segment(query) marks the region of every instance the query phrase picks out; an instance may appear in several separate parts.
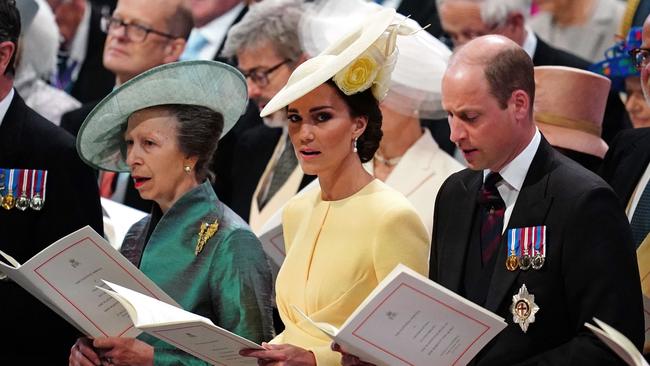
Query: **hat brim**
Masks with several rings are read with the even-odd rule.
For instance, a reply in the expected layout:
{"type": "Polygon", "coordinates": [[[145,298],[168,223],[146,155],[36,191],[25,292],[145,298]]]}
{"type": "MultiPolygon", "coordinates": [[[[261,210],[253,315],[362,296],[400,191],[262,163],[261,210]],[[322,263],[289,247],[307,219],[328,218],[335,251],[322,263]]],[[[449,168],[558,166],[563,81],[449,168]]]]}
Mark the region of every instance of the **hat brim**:
{"type": "Polygon", "coordinates": [[[275,112],[286,106],[305,95],[330,79],[364,52],[382,35],[393,21],[396,13],[394,9],[388,8],[378,8],[376,12],[370,14],[363,22],[332,44],[317,56],[306,61],[297,67],[292,74],[287,83],[269,102],[259,114],[263,117],[275,112]]]}
{"type": "Polygon", "coordinates": [[[214,61],[197,60],[170,63],[153,68],[131,79],[105,97],[89,114],[80,128],[76,143],[77,149],[82,160],[92,167],[103,170],[121,172],[130,171],[123,157],[124,135],[128,117],[136,111],[155,106],[173,104],[192,105],[206,107],[223,115],[224,124],[221,136],[225,135],[236,123],[244,111],[247,103],[247,91],[246,82],[242,74],[232,66],[214,61]]]}
{"type": "Polygon", "coordinates": [[[601,138],[583,131],[557,126],[536,122],[537,125],[541,132],[551,145],[595,156],[603,159],[609,147],[605,141],[601,138]]]}

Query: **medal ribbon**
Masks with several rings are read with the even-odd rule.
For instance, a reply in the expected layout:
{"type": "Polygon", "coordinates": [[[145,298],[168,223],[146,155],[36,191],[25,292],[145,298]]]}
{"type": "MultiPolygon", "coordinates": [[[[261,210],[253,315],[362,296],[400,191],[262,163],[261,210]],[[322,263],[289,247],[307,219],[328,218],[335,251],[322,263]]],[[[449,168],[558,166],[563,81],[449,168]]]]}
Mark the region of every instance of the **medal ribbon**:
{"type": "Polygon", "coordinates": [[[19,182],[20,192],[18,192],[18,196],[26,195],[28,180],[28,176],[29,170],[27,169],[22,169],[22,174],[20,174],[20,180],[19,182]]]}
{"type": "Polygon", "coordinates": [[[540,229],[540,253],[542,257],[545,257],[546,236],[546,225],[540,227],[541,231],[540,229]]]}
{"type": "Polygon", "coordinates": [[[42,195],[42,200],[43,204],[45,203],[46,195],[46,187],[47,175],[48,171],[46,170],[41,171],[41,173],[43,176],[41,189],[42,195]]]}
{"type": "Polygon", "coordinates": [[[35,178],[36,173],[37,175],[37,170],[32,170],[31,179],[32,182],[31,187],[30,199],[34,197],[35,192],[34,192],[36,184],[34,184],[35,178]]]}
{"type": "Polygon", "coordinates": [[[524,256],[528,256],[529,254],[528,248],[529,246],[529,233],[530,227],[527,227],[523,229],[524,237],[523,246],[522,251],[523,251],[522,255],[524,256]]]}
{"type": "Polygon", "coordinates": [[[9,188],[9,193],[13,194],[16,193],[17,189],[17,181],[15,181],[14,176],[16,170],[14,169],[10,169],[9,180],[9,185],[8,190],[9,188]]]}

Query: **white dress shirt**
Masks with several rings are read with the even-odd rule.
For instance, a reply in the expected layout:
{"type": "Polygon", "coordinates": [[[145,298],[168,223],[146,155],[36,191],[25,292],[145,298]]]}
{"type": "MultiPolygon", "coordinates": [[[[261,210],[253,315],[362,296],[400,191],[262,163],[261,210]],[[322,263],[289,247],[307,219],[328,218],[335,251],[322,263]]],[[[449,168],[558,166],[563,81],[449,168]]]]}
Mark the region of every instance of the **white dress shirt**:
{"type": "MultiPolygon", "coordinates": [[[[510,162],[503,167],[499,172],[503,180],[497,183],[497,188],[505,204],[506,208],[504,215],[502,234],[505,230],[517,199],[522,187],[530,166],[541,142],[541,135],[537,127],[535,133],[525,149],[510,162]]],[[[484,170],[483,182],[491,170],[484,170]]]]}
{"type": "MultiPolygon", "coordinates": [[[[212,60],[226,37],[229,30],[232,24],[243,9],[245,5],[241,2],[230,10],[222,15],[216,18],[201,28],[193,28],[192,33],[198,32],[209,42],[200,50],[198,59],[203,60],[212,60]]],[[[190,38],[193,36],[190,33],[190,38]]]]}
{"type": "Polygon", "coordinates": [[[5,98],[0,101],[0,125],[1,125],[12,101],[14,96],[14,89],[12,88],[9,92],[5,98]]]}

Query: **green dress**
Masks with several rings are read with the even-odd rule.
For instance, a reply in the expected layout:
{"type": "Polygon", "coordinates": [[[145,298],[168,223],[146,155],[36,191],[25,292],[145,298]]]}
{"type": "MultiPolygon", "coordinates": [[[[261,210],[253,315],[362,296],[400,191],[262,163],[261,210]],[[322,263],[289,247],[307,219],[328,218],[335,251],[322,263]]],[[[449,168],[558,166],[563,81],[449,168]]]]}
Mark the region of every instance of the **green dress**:
{"type": "MultiPolygon", "coordinates": [[[[218,199],[210,184],[206,182],[186,193],[163,215],[156,204],[152,213],[133,226],[125,238],[121,252],[146,275],[186,310],[209,318],[217,325],[257,343],[270,340],[273,336],[271,299],[272,281],[267,259],[257,238],[244,221],[218,199]],[[217,219],[218,229],[199,253],[195,256],[201,223],[212,223],[217,219]]],[[[137,337],[155,348],[154,365],[205,365],[206,363],[152,336],[143,334],[137,337]]]]}

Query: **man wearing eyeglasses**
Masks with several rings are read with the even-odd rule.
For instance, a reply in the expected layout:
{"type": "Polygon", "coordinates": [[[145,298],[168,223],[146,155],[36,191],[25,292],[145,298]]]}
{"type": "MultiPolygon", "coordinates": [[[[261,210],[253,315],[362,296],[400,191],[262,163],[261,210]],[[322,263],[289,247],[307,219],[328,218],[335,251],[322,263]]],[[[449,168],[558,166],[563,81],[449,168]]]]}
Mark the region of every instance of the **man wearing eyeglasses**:
{"type": "MultiPolygon", "coordinates": [[[[103,63],[106,68],[115,74],[115,81],[118,86],[143,72],[160,65],[177,61],[182,53],[193,25],[191,13],[184,5],[183,0],[119,0],[113,14],[104,16],[101,23],[102,29],[107,35],[103,55],[103,63]]],[[[101,173],[100,178],[100,192],[103,196],[144,211],[149,211],[151,203],[140,198],[133,186],[129,182],[129,178],[127,174],[101,173]]],[[[60,125],[75,136],[86,117],[100,100],[85,103],[81,108],[64,114],[60,125]]]]}
{"type": "MultiPolygon", "coordinates": [[[[567,66],[586,70],[591,63],[573,54],[558,49],[551,46],[535,35],[527,24],[527,18],[531,8],[532,0],[436,0],[443,30],[449,35],[455,48],[477,37],[490,34],[502,35],[514,41],[526,51],[532,59],[535,66],[567,66]]],[[[625,111],[624,106],[616,92],[610,92],[603,122],[602,138],[608,143],[621,129],[630,128],[631,124],[625,120],[625,111]]]]}
{"type": "MultiPolygon", "coordinates": [[[[280,111],[264,119],[264,124],[250,129],[242,134],[235,148],[231,180],[235,183],[232,190],[231,208],[249,223],[253,231],[259,235],[265,223],[292,197],[303,187],[312,180],[313,176],[305,176],[297,163],[296,157],[288,137],[286,125],[287,121],[284,111],[280,111]]],[[[298,25],[303,13],[301,0],[265,0],[252,6],[242,20],[229,31],[222,55],[229,57],[237,56],[238,67],[246,77],[249,95],[252,101],[261,109],[286,83],[293,70],[306,59],[298,38],[298,25]]],[[[250,118],[258,118],[259,111],[250,118]]]]}
{"type": "MultiPolygon", "coordinates": [[[[650,271],[650,127],[621,131],[612,142],[603,163],[601,175],[612,187],[617,194],[629,220],[636,250],[644,297],[650,298],[650,284],[647,280],[647,275],[650,271]]],[[[643,27],[641,47],[634,49],[630,52],[634,62],[641,74],[641,87],[647,103],[650,103],[650,17],[645,20],[643,27]]],[[[650,316],[646,307],[646,330],[644,350],[645,358],[650,359],[650,334],[647,330],[650,323],[650,316]]]]}

